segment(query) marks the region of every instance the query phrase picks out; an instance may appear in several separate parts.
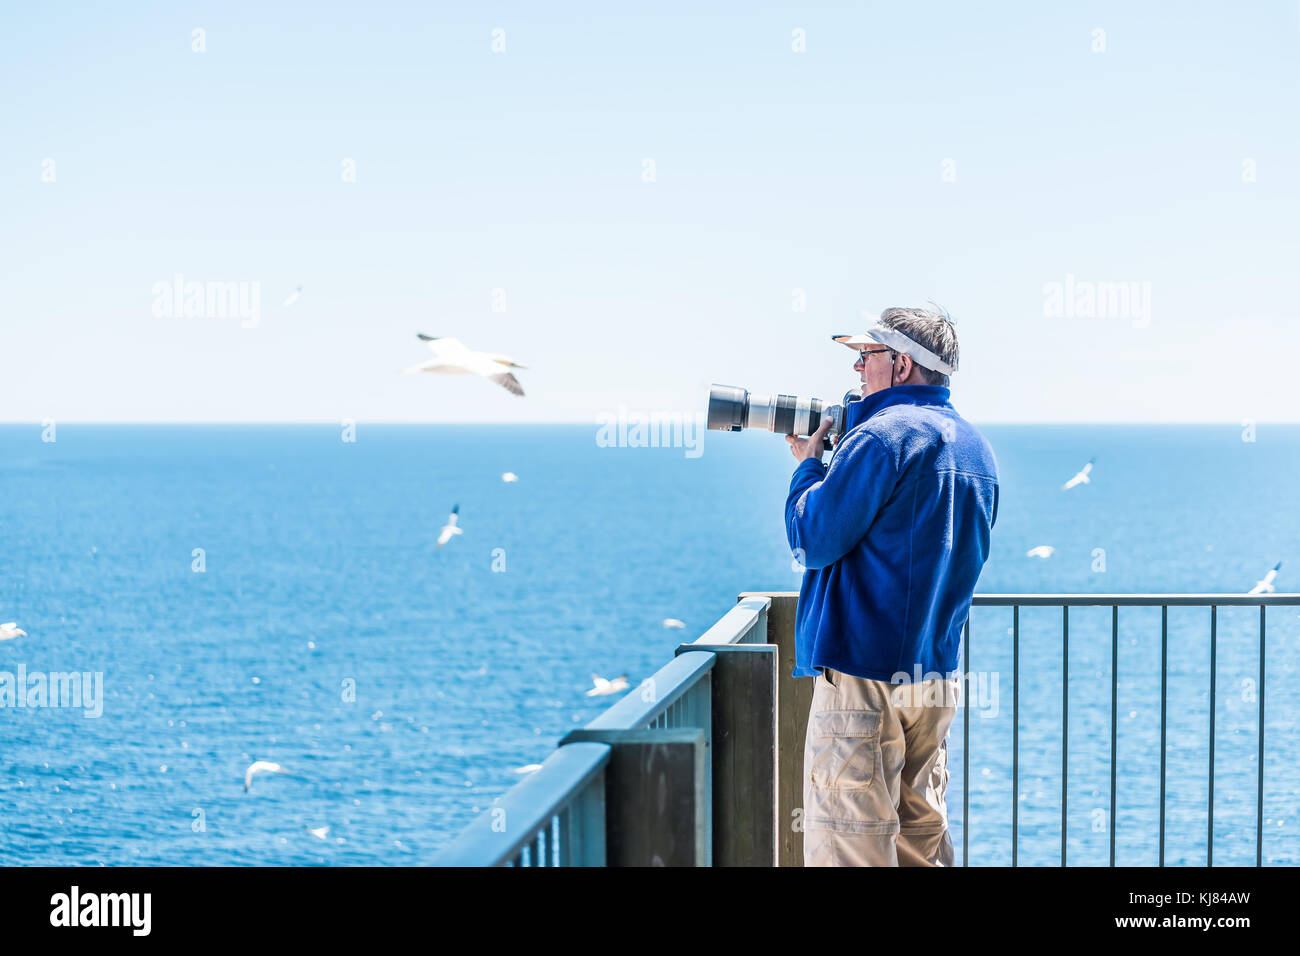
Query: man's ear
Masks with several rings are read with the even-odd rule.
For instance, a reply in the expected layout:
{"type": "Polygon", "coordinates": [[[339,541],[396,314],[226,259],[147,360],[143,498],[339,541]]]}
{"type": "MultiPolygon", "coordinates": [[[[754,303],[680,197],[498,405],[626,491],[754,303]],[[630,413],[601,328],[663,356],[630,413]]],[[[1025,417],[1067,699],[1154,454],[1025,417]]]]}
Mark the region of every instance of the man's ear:
{"type": "Polygon", "coordinates": [[[896,360],[894,364],[894,371],[897,381],[891,384],[900,384],[906,382],[911,376],[914,363],[911,357],[899,351],[896,355],[896,360]]]}

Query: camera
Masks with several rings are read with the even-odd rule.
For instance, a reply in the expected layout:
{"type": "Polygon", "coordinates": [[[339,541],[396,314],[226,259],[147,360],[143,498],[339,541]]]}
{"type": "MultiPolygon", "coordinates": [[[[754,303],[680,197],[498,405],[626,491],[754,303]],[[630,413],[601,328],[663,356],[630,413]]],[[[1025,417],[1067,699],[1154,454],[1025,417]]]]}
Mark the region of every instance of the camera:
{"type": "Polygon", "coordinates": [[[831,438],[840,435],[843,429],[845,405],[862,397],[858,389],[852,389],[845,393],[842,403],[826,406],[819,398],[782,394],[764,394],[752,393],[741,387],[713,384],[710,389],[707,416],[707,428],[711,430],[739,431],[750,427],[786,435],[807,436],[812,434],[827,416],[834,421],[823,438],[823,449],[832,449],[831,438]]]}

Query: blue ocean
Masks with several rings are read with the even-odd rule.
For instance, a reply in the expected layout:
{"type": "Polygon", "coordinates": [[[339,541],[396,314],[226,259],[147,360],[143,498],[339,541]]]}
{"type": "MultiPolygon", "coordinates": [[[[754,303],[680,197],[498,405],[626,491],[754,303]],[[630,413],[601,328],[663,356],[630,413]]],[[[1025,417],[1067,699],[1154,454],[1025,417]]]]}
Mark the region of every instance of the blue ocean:
{"type": "MultiPolygon", "coordinates": [[[[698,457],[681,448],[600,447],[590,426],[357,426],[353,436],[334,426],[59,426],[0,426],[0,622],[14,621],[28,634],[0,643],[0,676],[79,672],[100,689],[96,705],[0,707],[0,865],[354,865],[426,863],[477,813],[521,779],[514,769],[543,760],[567,730],[586,723],[617,698],[584,696],[594,673],[644,679],[730,608],[741,590],[798,590],[781,516],[794,461],[778,435],[706,433],[698,457]],[[244,770],[256,759],[277,762],[288,772],[259,774],[245,793],[244,770]],[[438,549],[437,534],[457,504],[462,533],[438,549]]],[[[1300,464],[1300,426],[1212,426],[986,426],[1003,477],[1000,513],[979,592],[1246,592],[1279,561],[1278,592],[1300,591],[1300,506],[1292,492],[1300,464]],[[1060,485],[1095,457],[1091,483],[1062,492],[1060,485]],[[1055,549],[1047,559],[1025,555],[1040,545],[1055,549]]],[[[973,866],[1011,862],[1011,805],[1019,804],[1019,864],[1057,865],[1061,838],[1061,610],[1021,610],[1019,793],[1011,789],[1011,611],[985,607],[971,616],[970,666],[997,692],[969,711],[970,753],[962,753],[963,713],[953,726],[949,808],[959,856],[965,839],[973,866]],[[962,768],[969,773],[969,820],[962,815],[962,768]]],[[[1226,608],[1218,612],[1214,864],[1255,863],[1259,610],[1226,608]]],[[[1121,610],[1118,678],[1117,863],[1156,864],[1160,721],[1160,609],[1121,610]]],[[[1070,622],[1068,836],[1071,865],[1104,865],[1109,857],[1110,609],[1073,609],[1070,622]]],[[[1203,865],[1207,849],[1209,610],[1170,609],[1165,863],[1203,865]]],[[[1263,862],[1300,864],[1296,679],[1300,607],[1268,609],[1263,862]]]]}

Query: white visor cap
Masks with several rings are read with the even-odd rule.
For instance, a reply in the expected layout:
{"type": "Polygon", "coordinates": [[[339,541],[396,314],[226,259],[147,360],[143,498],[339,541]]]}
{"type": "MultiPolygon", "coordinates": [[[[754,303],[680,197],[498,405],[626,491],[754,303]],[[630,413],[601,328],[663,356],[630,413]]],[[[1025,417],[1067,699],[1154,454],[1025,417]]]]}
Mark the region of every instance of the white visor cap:
{"type": "Polygon", "coordinates": [[[848,335],[833,335],[833,340],[850,348],[860,351],[872,344],[883,345],[895,351],[906,354],[923,367],[949,376],[956,371],[956,367],[946,362],[937,355],[899,331],[877,323],[863,333],[848,335]]]}

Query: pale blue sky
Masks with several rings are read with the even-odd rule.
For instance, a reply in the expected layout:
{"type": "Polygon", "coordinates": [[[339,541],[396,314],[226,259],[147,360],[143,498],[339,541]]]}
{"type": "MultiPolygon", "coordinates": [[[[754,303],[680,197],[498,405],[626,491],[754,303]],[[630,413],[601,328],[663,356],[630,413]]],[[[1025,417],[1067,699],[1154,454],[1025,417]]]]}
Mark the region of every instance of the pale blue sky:
{"type": "Polygon", "coordinates": [[[1292,421],[1300,419],[1300,376],[1277,365],[1300,354],[1300,10],[1296,2],[1136,4],[407,4],[403,3],[28,5],[8,10],[0,50],[6,96],[0,106],[0,421],[582,421],[613,409],[701,410],[709,381],[837,398],[854,382],[851,353],[826,337],[862,326],[858,310],[939,301],[957,320],[963,355],[953,401],[973,421],[1292,421]],[[152,287],[180,272],[188,280],[260,283],[261,320],[155,317],[152,287]],[[524,400],[477,378],[399,375],[427,355],[415,332],[449,336],[523,361],[524,400]],[[1045,315],[1044,284],[1074,280],[1150,282],[1151,322],[1045,315]],[[205,29],[206,53],[191,52],[193,28],[205,29]],[[341,182],[343,159],[356,160],[356,183],[341,182]],[[807,311],[792,311],[793,289],[806,289],[807,311]],[[794,29],[806,30],[806,53],[791,51],[794,29]],[[505,289],[506,312],[492,311],[492,289],[505,289]],[[656,183],[642,182],[644,159],[655,160],[656,183]],[[291,309],[279,304],[297,284],[304,295],[291,309]],[[1105,53],[1093,52],[1093,29],[1105,29],[1105,53]],[[490,49],[496,28],[505,30],[505,53],[490,49]],[[54,159],[55,182],[42,182],[44,160],[54,159]],[[1257,181],[1243,182],[1243,161],[1253,160],[1257,181]]]}

